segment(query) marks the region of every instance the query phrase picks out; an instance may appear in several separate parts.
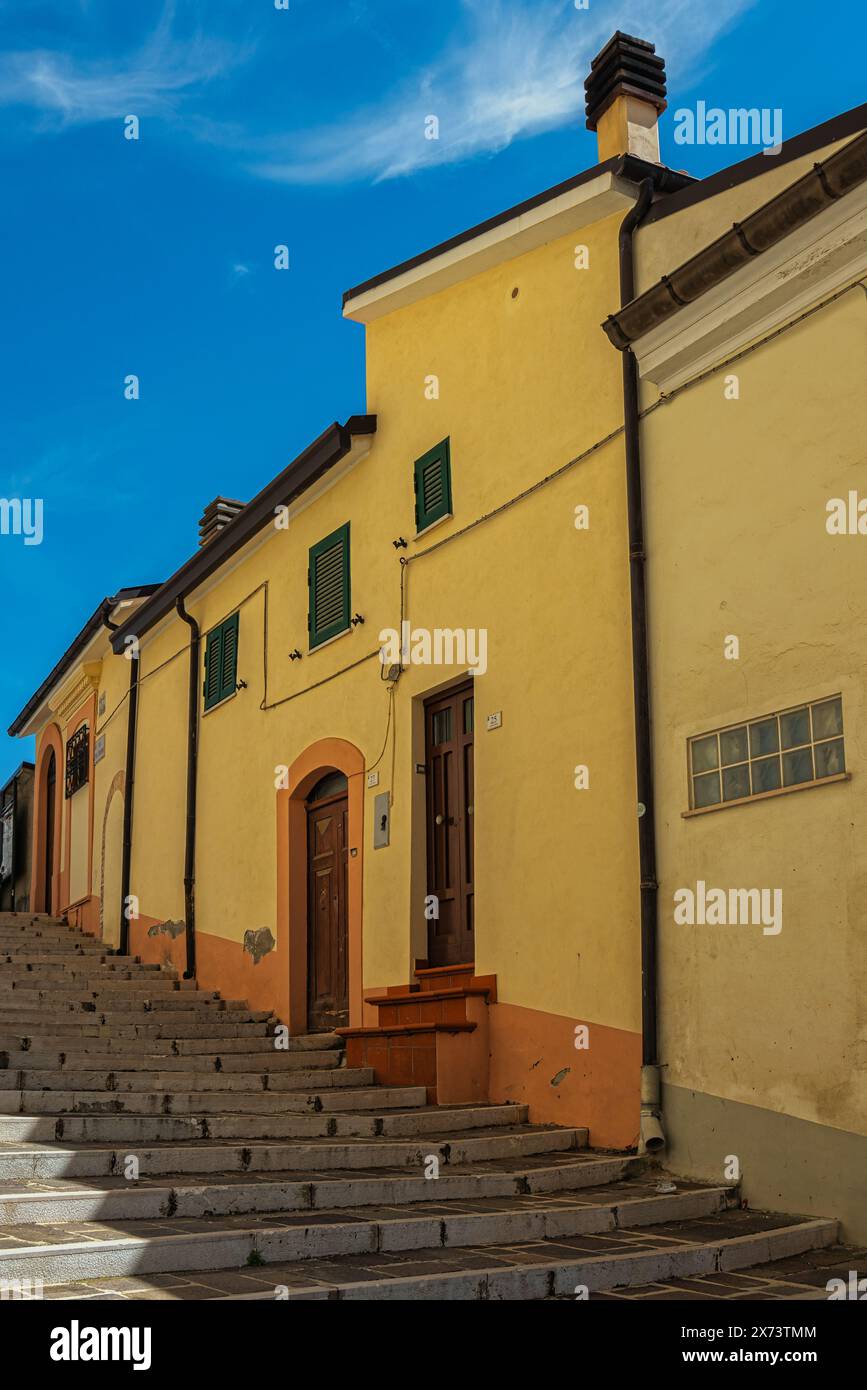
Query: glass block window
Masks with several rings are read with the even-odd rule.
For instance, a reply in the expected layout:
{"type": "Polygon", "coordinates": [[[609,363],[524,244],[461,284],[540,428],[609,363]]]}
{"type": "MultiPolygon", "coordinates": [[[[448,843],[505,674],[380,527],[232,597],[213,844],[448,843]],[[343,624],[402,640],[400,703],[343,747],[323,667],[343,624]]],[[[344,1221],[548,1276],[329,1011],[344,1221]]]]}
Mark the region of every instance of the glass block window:
{"type": "Polygon", "coordinates": [[[821,781],[844,773],[846,769],[843,732],[842,698],[835,696],[689,739],[690,806],[695,810],[753,798],[767,793],[821,781]]]}

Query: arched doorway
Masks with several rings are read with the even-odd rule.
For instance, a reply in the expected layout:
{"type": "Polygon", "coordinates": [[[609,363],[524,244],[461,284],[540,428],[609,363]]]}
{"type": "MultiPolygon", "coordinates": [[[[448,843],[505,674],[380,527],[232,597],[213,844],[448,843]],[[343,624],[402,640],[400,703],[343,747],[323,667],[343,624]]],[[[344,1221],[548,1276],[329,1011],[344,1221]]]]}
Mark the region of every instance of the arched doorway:
{"type": "Polygon", "coordinates": [[[348,818],[349,814],[348,781],[345,773],[332,769],[320,777],[306,798],[307,837],[307,1027],[309,1032],[328,1031],[348,1025],[348,818]]]}
{"type": "MultiPolygon", "coordinates": [[[[312,904],[309,840],[340,834],[339,824],[319,832],[309,823],[330,810],[333,821],[343,821],[343,840],[337,839],[337,870],[345,867],[344,874],[335,873],[337,892],[343,887],[345,923],[344,966],[347,980],[348,1024],[354,1028],[362,1025],[363,1016],[362,953],[362,884],[363,880],[364,760],[359,749],[345,739],[323,738],[308,746],[287,768],[283,786],[277,792],[277,949],[286,952],[287,986],[285,1017],[293,1036],[309,1030],[310,997],[323,987],[309,988],[311,922],[316,917],[312,904]],[[345,798],[348,804],[348,816],[333,810],[345,798]],[[331,808],[324,804],[334,796],[331,808]]],[[[320,1021],[317,1030],[327,1025],[320,1021]]]]}
{"type": "Polygon", "coordinates": [[[31,882],[31,901],[34,911],[57,914],[62,902],[60,842],[62,819],[62,760],[63,746],[59,729],[51,724],[45,731],[40,747],[35,792],[34,818],[35,836],[31,882]]]}

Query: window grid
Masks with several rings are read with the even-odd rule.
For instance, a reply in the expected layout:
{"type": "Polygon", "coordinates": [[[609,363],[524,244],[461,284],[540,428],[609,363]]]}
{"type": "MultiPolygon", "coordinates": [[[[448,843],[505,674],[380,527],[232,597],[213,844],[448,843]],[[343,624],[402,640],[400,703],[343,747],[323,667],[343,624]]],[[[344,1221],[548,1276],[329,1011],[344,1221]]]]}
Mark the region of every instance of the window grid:
{"type": "Polygon", "coordinates": [[[765,794],[820,782],[845,773],[845,759],[841,696],[833,696],[693,737],[688,741],[688,767],[691,809],[700,810],[752,799],[765,794]]]}

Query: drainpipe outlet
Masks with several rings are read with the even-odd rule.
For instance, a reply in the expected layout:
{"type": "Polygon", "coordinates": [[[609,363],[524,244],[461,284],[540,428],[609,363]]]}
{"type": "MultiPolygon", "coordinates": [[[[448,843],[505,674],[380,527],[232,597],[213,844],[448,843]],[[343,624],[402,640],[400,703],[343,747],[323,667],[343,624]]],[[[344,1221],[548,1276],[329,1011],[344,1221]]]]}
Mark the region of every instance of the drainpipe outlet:
{"type": "Polygon", "coordinates": [[[654,1154],[659,1153],[666,1145],[666,1138],[661,1124],[660,1105],[660,1072],[657,1066],[647,1065],[641,1068],[641,1103],[639,1153],[654,1154]]]}

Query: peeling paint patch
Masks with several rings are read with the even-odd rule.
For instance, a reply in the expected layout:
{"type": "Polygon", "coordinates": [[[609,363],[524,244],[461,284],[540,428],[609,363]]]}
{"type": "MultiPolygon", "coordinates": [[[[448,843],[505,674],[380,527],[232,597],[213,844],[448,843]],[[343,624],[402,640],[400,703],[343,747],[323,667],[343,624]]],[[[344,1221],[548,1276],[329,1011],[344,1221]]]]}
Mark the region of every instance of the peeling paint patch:
{"type": "Polygon", "coordinates": [[[551,1079],[550,1084],[553,1087],[558,1086],[565,1078],[571,1070],[569,1066],[560,1071],[551,1079]]]}
{"type": "Polygon", "coordinates": [[[151,926],[146,934],[150,937],[155,937],[163,934],[167,934],[173,939],[177,938],[185,929],[183,921],[169,920],[151,926]]]}
{"type": "Polygon", "coordinates": [[[243,947],[244,951],[252,956],[254,964],[258,964],[261,959],[275,947],[276,942],[268,926],[257,929],[247,930],[244,935],[243,947]]]}

